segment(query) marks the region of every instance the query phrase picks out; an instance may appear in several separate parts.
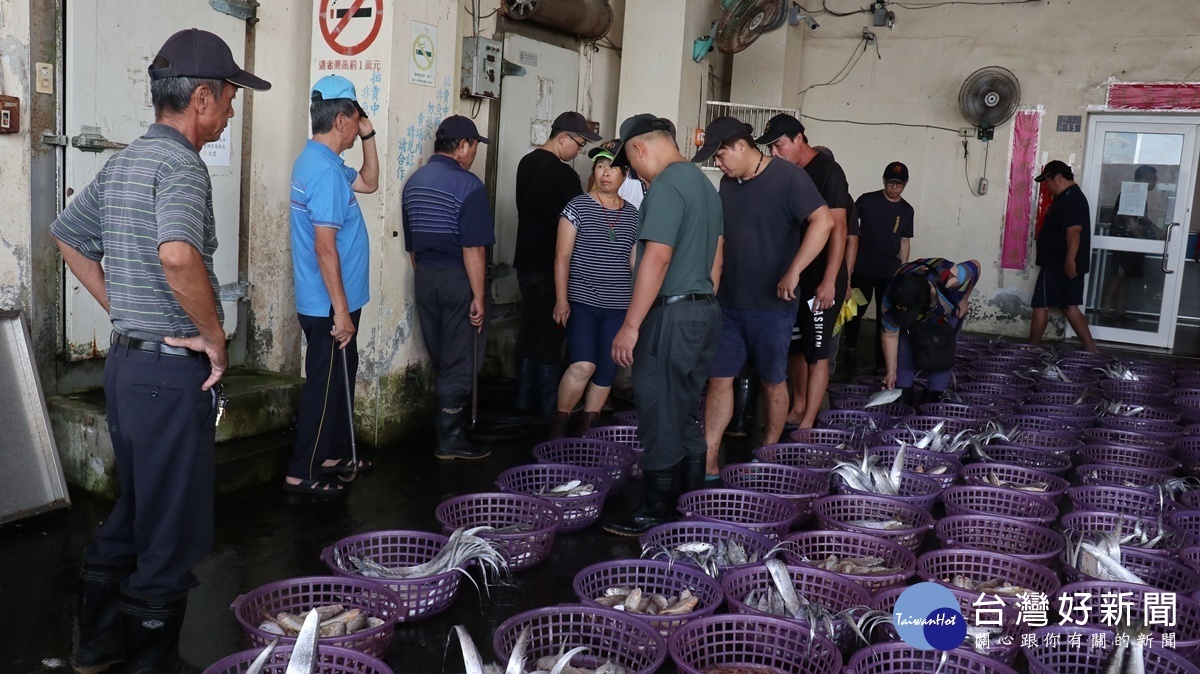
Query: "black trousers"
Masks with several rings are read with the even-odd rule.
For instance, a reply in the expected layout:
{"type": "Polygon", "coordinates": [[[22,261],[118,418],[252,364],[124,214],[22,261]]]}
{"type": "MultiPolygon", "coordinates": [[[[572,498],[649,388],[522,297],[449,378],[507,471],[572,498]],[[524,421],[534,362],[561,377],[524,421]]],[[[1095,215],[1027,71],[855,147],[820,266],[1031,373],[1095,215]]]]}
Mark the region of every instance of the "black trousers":
{"type": "MultiPolygon", "coordinates": [[[[473,295],[465,268],[418,265],[415,274],[415,295],[422,336],[436,374],[435,393],[439,399],[461,398],[470,394],[474,375],[472,349],[476,342],[475,329],[470,322],[469,312],[473,295]]],[[[481,363],[486,343],[486,322],[484,330],[478,337],[478,351],[475,363],[481,363]]]]}
{"type": "Polygon", "coordinates": [[[176,356],[148,352],[114,344],[107,355],[104,376],[107,414],[121,494],[112,511],[97,532],[90,553],[103,558],[135,557],[137,568],[125,584],[128,590],[152,596],[176,595],[199,584],[191,570],[210,553],[214,538],[216,392],[200,390],[210,373],[210,363],[204,355],[176,356]]]}
{"type": "MultiPolygon", "coordinates": [[[[331,309],[328,317],[316,317],[297,314],[307,345],[305,360],[306,381],[302,390],[297,421],[296,440],[287,476],[304,479],[318,479],[322,477],[321,464],[329,458],[342,459],[350,456],[350,443],[351,419],[345,393],[345,376],[340,351],[331,333],[334,323],[331,309]]],[[[357,331],[361,316],[361,309],[350,313],[356,331],[345,349],[352,404],[358,364],[357,331]]]]}
{"type": "Polygon", "coordinates": [[[553,319],[553,312],[556,302],[554,274],[536,273],[518,271],[518,280],[521,297],[522,314],[516,346],[517,359],[529,359],[539,365],[558,365],[561,361],[562,348],[564,337],[563,330],[553,319]]]}
{"type": "MultiPolygon", "coordinates": [[[[875,296],[876,336],[874,340],[874,351],[876,366],[881,367],[884,361],[881,342],[882,328],[882,301],[886,288],[892,277],[881,277],[864,275],[856,272],[852,275],[851,288],[857,288],[861,291],[868,302],[875,296]]],[[[857,349],[860,326],[861,315],[856,315],[854,319],[845,325],[846,348],[857,349]]]]}
{"type": "Polygon", "coordinates": [[[703,454],[706,450],[704,436],[694,419],[701,391],[707,379],[720,334],[722,318],[720,308],[715,299],[652,307],[639,330],[639,338],[634,350],[632,374],[639,423],[638,437],[645,450],[641,460],[642,470],[663,470],[675,465],[689,455],[703,454]]]}

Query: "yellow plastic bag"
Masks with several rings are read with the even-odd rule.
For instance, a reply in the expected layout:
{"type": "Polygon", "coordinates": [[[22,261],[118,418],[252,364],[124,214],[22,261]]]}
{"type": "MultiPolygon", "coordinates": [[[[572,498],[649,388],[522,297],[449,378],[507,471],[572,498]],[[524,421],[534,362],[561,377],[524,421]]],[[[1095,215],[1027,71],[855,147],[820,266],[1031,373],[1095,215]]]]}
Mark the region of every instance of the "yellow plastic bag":
{"type": "Polygon", "coordinates": [[[843,324],[851,320],[857,316],[859,311],[859,306],[866,306],[869,302],[858,288],[852,288],[850,293],[843,303],[835,323],[834,334],[839,334],[843,324]]]}

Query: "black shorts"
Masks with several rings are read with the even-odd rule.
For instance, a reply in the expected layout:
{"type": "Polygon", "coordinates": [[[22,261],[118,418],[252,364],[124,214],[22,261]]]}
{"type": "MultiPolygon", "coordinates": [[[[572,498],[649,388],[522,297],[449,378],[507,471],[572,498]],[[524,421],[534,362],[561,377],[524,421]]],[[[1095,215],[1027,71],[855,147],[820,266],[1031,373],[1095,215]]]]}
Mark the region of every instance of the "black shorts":
{"type": "Polygon", "coordinates": [[[1085,274],[1079,274],[1073,279],[1069,279],[1063,271],[1041,269],[1036,280],[1031,302],[1031,308],[1044,308],[1048,307],[1063,308],[1083,305],[1085,274]]]}
{"type": "Polygon", "coordinates": [[[789,355],[803,354],[806,362],[810,364],[829,359],[836,354],[837,343],[833,338],[834,327],[845,296],[835,297],[834,305],[827,309],[815,312],[809,310],[806,299],[812,297],[813,293],[802,293],[800,303],[789,349],[789,355]]]}

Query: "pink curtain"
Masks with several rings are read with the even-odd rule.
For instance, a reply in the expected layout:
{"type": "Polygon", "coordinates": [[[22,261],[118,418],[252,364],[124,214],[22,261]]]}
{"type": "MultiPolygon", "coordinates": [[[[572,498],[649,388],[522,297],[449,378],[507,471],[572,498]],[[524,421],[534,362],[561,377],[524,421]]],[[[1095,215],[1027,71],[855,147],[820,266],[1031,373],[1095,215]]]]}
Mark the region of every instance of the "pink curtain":
{"type": "Polygon", "coordinates": [[[1108,87],[1107,107],[1111,109],[1124,110],[1200,110],[1200,83],[1114,83],[1108,87]]]}
{"type": "Polygon", "coordinates": [[[1027,261],[1029,233],[1033,222],[1034,184],[1033,179],[1040,168],[1037,163],[1040,122],[1043,114],[1041,110],[1019,110],[1014,117],[1011,154],[1008,181],[1008,189],[1002,240],[1001,269],[1025,269],[1027,261]]]}

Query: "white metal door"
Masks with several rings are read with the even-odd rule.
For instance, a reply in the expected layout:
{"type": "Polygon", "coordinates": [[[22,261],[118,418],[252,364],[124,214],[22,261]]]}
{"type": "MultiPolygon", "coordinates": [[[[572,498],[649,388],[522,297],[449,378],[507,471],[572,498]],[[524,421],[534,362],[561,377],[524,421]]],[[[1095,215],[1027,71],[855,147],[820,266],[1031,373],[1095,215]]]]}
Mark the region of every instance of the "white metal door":
{"type": "MultiPolygon", "coordinates": [[[[96,0],[69,0],[65,3],[66,19],[64,72],[65,90],[65,133],[72,138],[88,130],[116,143],[128,143],[142,135],[154,119],[149,90],[148,65],[164,41],[177,30],[194,27],[214,32],[228,43],[237,62],[244,64],[245,22],[213,10],[206,1],[127,0],[118,4],[96,0]]],[[[237,282],[240,202],[241,91],[234,102],[235,114],[220,142],[208,145],[203,152],[213,182],[213,200],[219,246],[214,257],[214,270],[221,285],[237,282]]],[[[65,270],[65,350],[73,361],[101,356],[107,351],[111,326],[107,315],[69,270],[65,270]]],[[[65,201],[87,185],[115,150],[92,152],[69,146],[65,148],[65,201]]],[[[236,302],[224,302],[226,334],[232,334],[236,327],[236,302]]]]}
{"type": "MultiPolygon", "coordinates": [[[[515,189],[517,165],[526,154],[547,141],[553,119],[564,111],[578,110],[579,54],[575,52],[517,35],[507,35],[504,44],[504,58],[525,68],[526,74],[522,76],[505,76],[502,83],[499,131],[493,135],[493,147],[497,150],[496,234],[497,242],[493,251],[494,262],[511,265],[515,251],[517,228],[515,189]]],[[[493,290],[497,302],[514,301],[517,296],[516,284],[512,277],[494,282],[493,290]]],[[[586,156],[582,155],[572,164],[581,175],[586,175],[588,168],[586,156]]]]}
{"type": "Polygon", "coordinates": [[[1173,347],[1188,235],[1186,224],[1190,222],[1197,161],[1196,124],[1170,117],[1096,115],[1089,120],[1088,152],[1082,185],[1093,211],[1092,260],[1086,299],[1087,317],[1095,339],[1167,348],[1173,347]]]}

